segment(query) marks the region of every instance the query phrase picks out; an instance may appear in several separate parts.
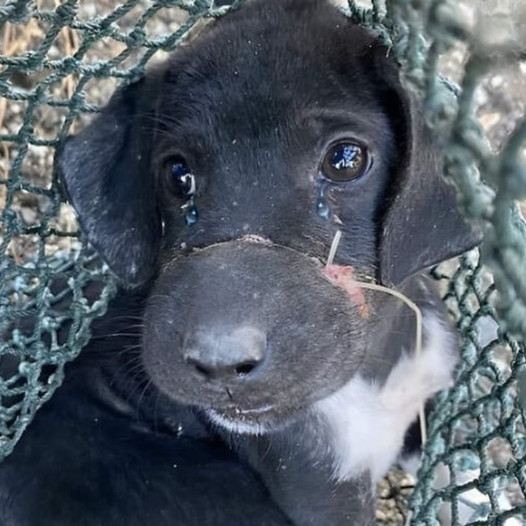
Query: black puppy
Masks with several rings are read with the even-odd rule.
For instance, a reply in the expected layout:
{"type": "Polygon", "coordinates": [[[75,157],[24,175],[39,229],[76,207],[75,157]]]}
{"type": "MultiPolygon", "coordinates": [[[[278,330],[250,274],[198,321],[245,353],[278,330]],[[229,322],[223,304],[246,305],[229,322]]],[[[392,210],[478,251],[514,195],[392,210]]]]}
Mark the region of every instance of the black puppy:
{"type": "Polygon", "coordinates": [[[454,193],[439,176],[440,164],[413,100],[400,81],[397,65],[384,47],[324,0],[256,0],[210,24],[196,39],[178,50],[165,67],[119,91],[89,127],[65,144],[59,160],[67,190],[86,235],[122,281],[123,291],[94,329],[94,337],[79,359],[68,368],[65,384],[40,412],[12,455],[0,467],[0,523],[4,526],[45,526],[368,525],[374,523],[374,485],[400,453],[406,433],[423,402],[450,382],[455,359],[455,341],[437,296],[419,272],[474,245],[476,240],[456,210],[454,193]],[[397,286],[424,310],[424,350],[415,356],[413,313],[389,296],[363,291],[351,277],[397,286]],[[343,233],[333,268],[323,269],[337,229],[343,233]]]}

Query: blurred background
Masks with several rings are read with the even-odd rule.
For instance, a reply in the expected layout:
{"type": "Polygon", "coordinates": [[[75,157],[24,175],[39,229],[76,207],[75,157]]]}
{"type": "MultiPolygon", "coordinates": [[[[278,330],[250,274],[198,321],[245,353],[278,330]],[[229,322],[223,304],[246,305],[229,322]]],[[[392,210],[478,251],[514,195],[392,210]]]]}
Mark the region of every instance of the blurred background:
{"type": "MultiPolygon", "coordinates": [[[[191,9],[167,8],[149,0],[139,0],[108,22],[107,35],[102,38],[92,36],[90,23],[95,19],[113,14],[120,4],[113,0],[79,0],[75,23],[55,31],[53,17],[44,15],[69,2],[58,0],[36,0],[30,4],[42,14],[18,23],[5,22],[0,28],[0,54],[15,64],[18,57],[42,54],[38,66],[18,68],[10,72],[7,80],[16,92],[16,96],[3,97],[0,91],[0,143],[0,213],[5,208],[7,195],[6,186],[10,170],[20,169],[21,183],[10,199],[9,207],[20,224],[19,233],[3,243],[4,223],[0,221],[0,243],[7,256],[19,266],[37,265],[40,258],[51,256],[65,260],[81,248],[78,238],[66,235],[77,231],[75,216],[69,205],[61,202],[58,206],[52,194],[54,143],[63,130],[64,121],[69,113],[68,101],[73,97],[79,101],[79,110],[73,117],[69,133],[79,129],[89,120],[96,109],[107,102],[115,88],[132,67],[151,56],[148,65],[166,58],[167,54],[160,42],[168,41],[175,34],[182,39],[186,36],[185,24],[191,25],[191,9]],[[80,51],[83,66],[89,67],[89,73],[72,66],[70,74],[56,73],[68,67],[67,59],[80,51]],[[41,89],[37,103],[25,95],[41,89]],[[42,243],[40,231],[44,219],[46,235],[42,243]],[[23,134],[30,134],[30,141],[20,140],[23,134]],[[135,45],[136,40],[146,42],[146,46],[135,45]],[[89,46],[83,51],[83,42],[89,42],[89,46]]],[[[441,71],[456,84],[461,82],[469,47],[489,55],[505,46],[513,53],[524,53],[526,41],[526,0],[459,0],[452,3],[457,10],[457,21],[471,36],[468,43],[457,42],[440,60],[441,71]]],[[[498,152],[526,112],[526,60],[510,64],[503,62],[495,66],[476,90],[477,114],[493,150],[498,152]]],[[[400,525],[404,523],[407,509],[406,499],[414,484],[413,480],[400,471],[393,470],[379,488],[378,520],[383,524],[400,525]]],[[[524,504],[524,494],[510,487],[506,498],[514,505],[524,504]]],[[[507,452],[497,444],[493,453],[495,458],[507,452]]],[[[7,71],[6,66],[0,65],[0,75],[7,71]]],[[[366,8],[371,2],[358,1],[366,8]]],[[[526,215],[526,202],[520,205],[526,215]]]]}
{"type": "MultiPolygon", "coordinates": [[[[493,70],[477,91],[478,115],[493,147],[498,150],[526,110],[526,61],[512,66],[503,65],[493,70]]],[[[509,41],[526,42],[526,2],[522,0],[459,0],[456,3],[464,24],[474,36],[473,42],[490,50],[509,41]]],[[[116,72],[136,63],[148,50],[130,47],[129,34],[153,2],[142,0],[124,16],[113,22],[114,33],[94,42],[84,55],[83,63],[95,65],[102,61],[116,60],[116,72]],[[121,61],[123,52],[127,57],[121,61]]],[[[47,20],[31,18],[26,25],[6,23],[0,29],[0,54],[16,57],[41,46],[52,25],[47,20]]],[[[38,186],[49,188],[51,181],[53,148],[29,144],[21,169],[24,179],[38,186]]],[[[68,111],[66,107],[40,104],[31,110],[31,124],[35,136],[45,142],[55,138],[68,111]]],[[[154,39],[176,31],[190,16],[187,11],[173,7],[160,9],[148,20],[143,29],[148,38],[154,39]]],[[[15,135],[20,131],[30,102],[9,100],[0,96],[0,135],[15,135]]],[[[13,207],[26,225],[37,225],[43,213],[50,204],[43,195],[39,197],[21,192],[16,195],[13,207]]],[[[84,33],[66,26],[54,38],[45,56],[52,62],[74,54],[78,49],[84,33]]],[[[116,77],[94,78],[84,84],[85,104],[96,106],[106,103],[119,81],[116,77]]],[[[443,72],[454,81],[460,82],[468,47],[457,43],[454,48],[442,58],[441,65],[443,72]]],[[[84,22],[112,13],[118,4],[113,0],[80,0],[77,19],[84,22]]],[[[45,85],[46,96],[56,101],[67,100],[75,93],[79,78],[77,72],[45,85]]],[[[43,69],[33,72],[18,72],[9,79],[15,88],[30,91],[40,82],[54,75],[54,69],[43,69]]],[[[16,240],[8,248],[10,256],[21,262],[26,262],[35,257],[35,239],[28,236],[16,240]]],[[[17,152],[18,145],[14,142],[0,141],[0,180],[6,180],[8,170],[17,152]]],[[[76,229],[74,217],[67,205],[63,205],[55,227],[61,231],[68,232],[76,229]]],[[[71,248],[72,239],[51,237],[45,245],[48,254],[71,248]]],[[[54,9],[62,3],[58,0],[36,0],[39,9],[54,9]]],[[[70,131],[76,129],[88,118],[89,113],[77,117],[70,131]]],[[[166,56],[166,52],[158,50],[151,61],[160,61],[166,56]]],[[[5,187],[0,184],[0,210],[5,199],[5,187]]],[[[364,5],[368,5],[368,1],[359,1],[364,5]]]]}

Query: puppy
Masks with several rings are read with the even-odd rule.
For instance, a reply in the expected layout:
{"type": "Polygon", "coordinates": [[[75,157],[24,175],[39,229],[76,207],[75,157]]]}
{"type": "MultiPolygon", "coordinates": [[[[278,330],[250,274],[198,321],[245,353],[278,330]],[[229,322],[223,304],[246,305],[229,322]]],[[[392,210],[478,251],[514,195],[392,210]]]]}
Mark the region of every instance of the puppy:
{"type": "Polygon", "coordinates": [[[39,413],[12,455],[0,467],[0,523],[6,526],[198,526],[374,525],[374,485],[398,456],[421,405],[436,391],[450,384],[455,359],[455,339],[436,293],[420,272],[473,246],[478,240],[457,211],[454,192],[441,178],[439,157],[413,98],[400,80],[398,66],[386,48],[324,0],[254,0],[207,26],[195,40],[177,50],[165,66],[119,91],[87,128],[64,144],[58,161],[68,194],[87,237],[121,281],[122,290],[105,317],[94,324],[92,340],[75,363],[68,366],[64,385],[39,413]],[[396,287],[418,304],[424,314],[424,349],[415,355],[414,316],[396,298],[362,289],[354,279],[396,287]],[[343,233],[332,268],[324,267],[336,231],[343,233]]]}

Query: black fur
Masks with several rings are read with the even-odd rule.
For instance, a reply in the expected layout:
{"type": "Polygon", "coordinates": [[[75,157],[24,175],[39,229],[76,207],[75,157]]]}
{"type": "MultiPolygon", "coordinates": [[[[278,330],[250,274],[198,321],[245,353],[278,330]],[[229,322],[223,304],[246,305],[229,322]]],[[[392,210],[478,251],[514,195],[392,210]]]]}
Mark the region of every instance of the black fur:
{"type": "Polygon", "coordinates": [[[65,384],[38,415],[11,457],[0,466],[0,522],[2,526],[221,525],[368,525],[374,523],[374,492],[366,472],[347,482],[334,482],[327,428],[310,410],[313,403],[335,392],[359,373],[381,384],[404,350],[412,347],[413,327],[397,301],[377,295],[367,296],[370,316],[362,316],[346,294],[323,277],[322,266],[337,228],[344,232],[335,263],[353,266],[358,275],[397,285],[422,306],[439,311],[437,296],[415,275],[430,265],[464,251],[477,241],[456,210],[454,193],[439,176],[439,159],[410,95],[399,80],[398,67],[385,48],[323,0],[256,0],[208,26],[196,39],[175,52],[168,64],[137,83],[120,90],[93,123],[63,146],[59,160],[66,188],[87,236],[121,280],[124,288],[105,318],[96,323],[92,340],[79,359],[68,367],[65,384]],[[367,145],[374,161],[368,174],[353,182],[330,185],[327,198],[332,214],[328,221],[317,215],[315,205],[320,188],[318,169],[328,146],[344,137],[367,145]],[[170,189],[169,158],[184,156],[196,178],[199,219],[195,226],[184,226],[183,200],[170,189]],[[213,424],[211,410],[230,421],[261,429],[261,435],[237,435],[213,424]]]}

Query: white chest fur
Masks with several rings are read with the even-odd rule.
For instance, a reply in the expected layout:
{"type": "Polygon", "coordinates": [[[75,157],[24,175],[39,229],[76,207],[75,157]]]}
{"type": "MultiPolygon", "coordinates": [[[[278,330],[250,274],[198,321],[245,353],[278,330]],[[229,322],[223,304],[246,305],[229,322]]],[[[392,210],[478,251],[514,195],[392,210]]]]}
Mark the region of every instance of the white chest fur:
{"type": "Polygon", "coordinates": [[[424,329],[427,343],[418,357],[413,353],[403,355],[389,375],[383,386],[377,385],[358,376],[334,394],[316,404],[315,409],[325,420],[330,427],[334,457],[334,477],[339,480],[345,480],[365,471],[369,471],[374,482],[382,477],[396,459],[402,447],[406,429],[415,420],[422,404],[435,393],[451,384],[453,368],[456,362],[455,340],[450,331],[433,312],[425,312],[424,317],[424,329]]]}

